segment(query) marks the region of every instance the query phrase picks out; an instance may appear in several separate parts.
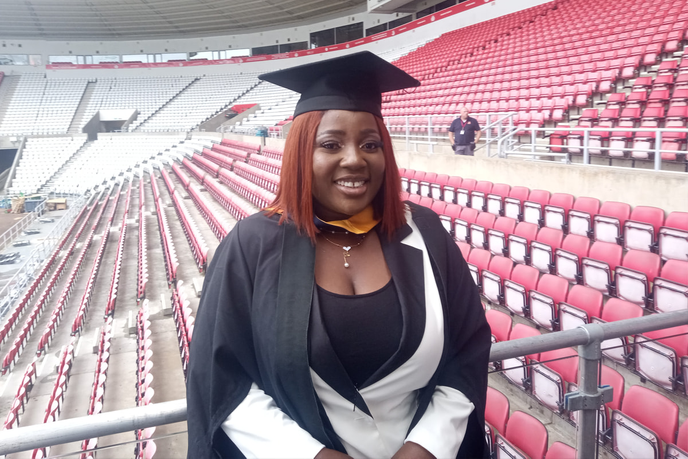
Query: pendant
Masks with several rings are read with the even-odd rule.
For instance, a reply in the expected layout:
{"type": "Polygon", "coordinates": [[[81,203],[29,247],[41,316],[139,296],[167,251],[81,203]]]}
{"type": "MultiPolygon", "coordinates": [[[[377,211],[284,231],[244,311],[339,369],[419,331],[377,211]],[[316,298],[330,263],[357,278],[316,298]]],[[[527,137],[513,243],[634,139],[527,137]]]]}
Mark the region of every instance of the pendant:
{"type": "Polygon", "coordinates": [[[344,262],[344,267],[347,268],[349,267],[349,263],[347,262],[347,258],[351,256],[350,255],[349,251],[350,251],[352,247],[350,246],[346,246],[341,248],[345,251],[343,252],[344,262]]]}

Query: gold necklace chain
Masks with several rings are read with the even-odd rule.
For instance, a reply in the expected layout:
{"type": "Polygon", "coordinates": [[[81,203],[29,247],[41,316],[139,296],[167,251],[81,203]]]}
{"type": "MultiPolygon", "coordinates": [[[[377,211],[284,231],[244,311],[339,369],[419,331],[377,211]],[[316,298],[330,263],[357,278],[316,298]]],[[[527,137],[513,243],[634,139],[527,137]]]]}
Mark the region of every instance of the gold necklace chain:
{"type": "Polygon", "coordinates": [[[336,243],[327,238],[323,233],[321,233],[322,237],[328,242],[337,247],[343,250],[344,266],[346,269],[350,266],[347,260],[351,255],[350,252],[351,249],[360,246],[363,242],[367,234],[363,234],[360,241],[355,245],[344,246],[336,243]]]}

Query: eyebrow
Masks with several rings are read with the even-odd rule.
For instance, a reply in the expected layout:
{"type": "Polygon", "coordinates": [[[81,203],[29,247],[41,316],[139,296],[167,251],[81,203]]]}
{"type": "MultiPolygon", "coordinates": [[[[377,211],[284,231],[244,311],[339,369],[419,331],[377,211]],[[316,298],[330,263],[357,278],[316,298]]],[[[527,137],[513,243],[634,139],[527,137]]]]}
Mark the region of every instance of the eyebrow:
{"type": "MultiPolygon", "coordinates": [[[[347,133],[343,130],[339,130],[333,129],[331,130],[327,130],[319,133],[318,136],[329,135],[343,135],[347,133]]],[[[369,129],[365,129],[361,131],[360,130],[360,134],[366,134],[364,135],[371,134],[379,134],[378,130],[370,128],[369,129]]]]}

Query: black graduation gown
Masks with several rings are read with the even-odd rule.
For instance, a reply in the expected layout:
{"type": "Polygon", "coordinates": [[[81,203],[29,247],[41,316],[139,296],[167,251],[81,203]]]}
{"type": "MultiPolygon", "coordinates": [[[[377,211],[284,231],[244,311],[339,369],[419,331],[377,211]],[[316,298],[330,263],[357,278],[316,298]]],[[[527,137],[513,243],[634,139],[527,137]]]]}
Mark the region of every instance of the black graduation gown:
{"type": "MultiPolygon", "coordinates": [[[[293,224],[278,224],[278,216],[267,218],[263,212],[240,221],[220,245],[208,269],[196,320],[187,377],[188,458],[244,458],[242,454],[221,429],[221,425],[230,413],[244,400],[253,382],[274,399],[278,407],[326,447],[346,452],[337,437],[314,390],[309,363],[309,323],[314,292],[314,247],[309,238],[299,234],[293,224]]],[[[475,406],[458,457],[488,457],[484,437],[484,416],[490,343],[490,332],[476,287],[460,251],[432,210],[408,202],[415,223],[428,249],[444,312],[445,345],[440,363],[430,382],[418,395],[418,407],[409,430],[413,428],[427,408],[437,385],[447,386],[462,392],[475,406]]],[[[422,275],[420,251],[399,242],[411,232],[411,228],[405,224],[389,240],[380,236],[382,249],[402,302],[423,296],[413,279],[422,275]]]]}

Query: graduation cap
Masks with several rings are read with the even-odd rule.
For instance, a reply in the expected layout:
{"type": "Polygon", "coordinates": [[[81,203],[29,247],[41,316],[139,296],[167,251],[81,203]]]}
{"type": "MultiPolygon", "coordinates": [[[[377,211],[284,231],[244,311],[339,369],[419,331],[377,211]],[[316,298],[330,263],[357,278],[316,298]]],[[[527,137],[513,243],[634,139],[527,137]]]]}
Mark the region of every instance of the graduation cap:
{"type": "Polygon", "coordinates": [[[364,51],[315,63],[311,63],[260,75],[260,79],[300,93],[301,97],[296,106],[294,117],[310,111],[333,110],[366,111],[381,118],[382,93],[412,87],[420,86],[420,82],[402,70],[368,51],[364,51]]]}

